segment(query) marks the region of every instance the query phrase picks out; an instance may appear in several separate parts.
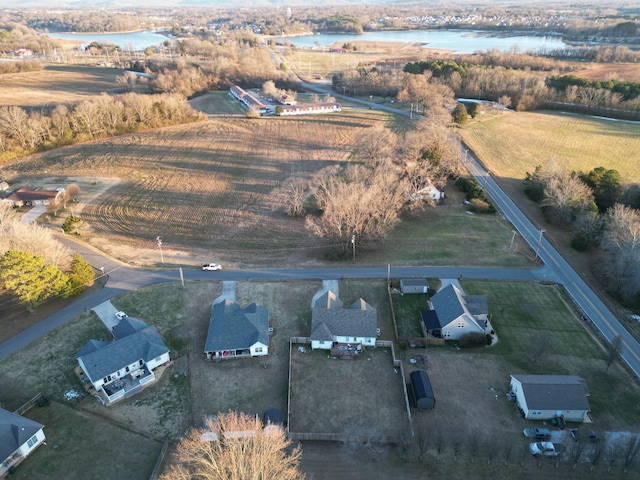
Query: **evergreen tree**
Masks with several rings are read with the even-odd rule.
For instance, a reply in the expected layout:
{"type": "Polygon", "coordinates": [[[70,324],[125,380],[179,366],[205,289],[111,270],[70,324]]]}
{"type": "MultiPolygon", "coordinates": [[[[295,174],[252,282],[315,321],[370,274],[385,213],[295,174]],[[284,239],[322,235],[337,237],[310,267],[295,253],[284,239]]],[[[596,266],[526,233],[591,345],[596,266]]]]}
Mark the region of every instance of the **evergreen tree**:
{"type": "Polygon", "coordinates": [[[91,286],[95,277],[95,272],[89,263],[80,255],[76,253],[74,254],[70,272],[68,275],[70,283],[71,292],[71,296],[80,294],[84,290],[86,286],[91,286]]]}
{"type": "Polygon", "coordinates": [[[58,296],[68,297],[70,292],[70,285],[69,278],[54,265],[45,265],[43,258],[29,253],[9,250],[0,259],[0,279],[4,281],[4,288],[17,296],[22,303],[32,309],[49,299],[58,296]]]}
{"type": "Polygon", "coordinates": [[[452,115],[453,119],[454,122],[458,124],[464,124],[468,119],[468,115],[466,107],[462,104],[458,103],[460,104],[457,104],[454,110],[452,115]]]}

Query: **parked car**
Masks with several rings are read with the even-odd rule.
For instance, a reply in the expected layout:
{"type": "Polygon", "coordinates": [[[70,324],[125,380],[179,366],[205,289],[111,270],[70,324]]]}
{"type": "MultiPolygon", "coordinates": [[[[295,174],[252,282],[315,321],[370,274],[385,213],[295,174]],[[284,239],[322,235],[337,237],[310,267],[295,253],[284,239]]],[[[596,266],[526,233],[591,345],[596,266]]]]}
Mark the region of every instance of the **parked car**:
{"type": "Polygon", "coordinates": [[[222,269],[221,265],[214,263],[203,264],[202,269],[204,271],[217,271],[222,269]]]}
{"type": "Polygon", "coordinates": [[[538,440],[547,440],[551,438],[551,433],[549,429],[536,427],[534,428],[525,428],[523,431],[524,436],[528,438],[534,438],[538,440]]]}
{"type": "Polygon", "coordinates": [[[588,440],[595,443],[599,442],[604,440],[604,436],[601,432],[593,430],[588,429],[582,430],[576,429],[572,429],[570,434],[574,441],[583,441],[588,440]]]}
{"type": "Polygon", "coordinates": [[[125,318],[128,318],[128,315],[123,311],[119,311],[115,313],[116,318],[119,320],[121,320],[125,318]]]}
{"type": "Polygon", "coordinates": [[[532,455],[537,456],[541,456],[554,457],[560,455],[560,445],[549,442],[534,442],[529,445],[529,450],[532,455]]]}

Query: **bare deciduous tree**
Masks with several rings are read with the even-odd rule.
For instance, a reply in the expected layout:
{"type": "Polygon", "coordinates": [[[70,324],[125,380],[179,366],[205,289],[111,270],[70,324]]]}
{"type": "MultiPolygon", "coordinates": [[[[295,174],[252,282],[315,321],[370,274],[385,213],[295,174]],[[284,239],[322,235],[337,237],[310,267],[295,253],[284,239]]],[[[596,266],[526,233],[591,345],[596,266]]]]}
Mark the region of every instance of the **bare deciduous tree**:
{"type": "Polygon", "coordinates": [[[297,217],[302,216],[304,213],[305,201],[308,194],[308,181],[301,179],[295,179],[284,188],[284,193],[288,216],[297,217]]]}
{"type": "Polygon", "coordinates": [[[10,106],[8,107],[0,107],[0,127],[23,148],[26,148],[29,132],[28,115],[22,108],[15,106],[10,106]]]}
{"type": "Polygon", "coordinates": [[[19,222],[20,215],[13,207],[9,202],[0,202],[0,235],[7,228],[19,222]]]}
{"type": "Polygon", "coordinates": [[[284,430],[272,431],[266,435],[259,421],[247,415],[230,412],[205,421],[206,430],[218,433],[219,439],[212,441],[202,441],[202,429],[193,429],[180,440],[176,449],[175,461],[168,467],[161,480],[184,480],[196,478],[206,480],[293,480],[304,479],[304,475],[297,469],[302,452],[299,446],[290,450],[292,442],[286,438],[284,430]]]}
{"type": "Polygon", "coordinates": [[[542,205],[551,209],[555,218],[562,222],[568,223],[575,219],[579,214],[587,210],[594,204],[592,190],[581,180],[573,175],[566,173],[567,174],[551,176],[545,184],[544,195],[542,205]]]}
{"type": "Polygon", "coordinates": [[[332,176],[317,188],[315,195],[318,207],[323,213],[317,217],[306,217],[306,227],[317,235],[323,237],[334,237],[343,243],[345,249],[354,237],[358,241],[363,238],[379,238],[396,226],[400,219],[400,210],[404,202],[403,189],[395,173],[384,169],[371,170],[359,165],[350,165],[341,176],[332,176]]]}
{"type": "Polygon", "coordinates": [[[602,245],[606,253],[607,260],[606,265],[607,273],[613,282],[615,290],[622,296],[633,295],[640,287],[640,212],[620,204],[617,204],[608,211],[605,218],[605,230],[602,245]]]}

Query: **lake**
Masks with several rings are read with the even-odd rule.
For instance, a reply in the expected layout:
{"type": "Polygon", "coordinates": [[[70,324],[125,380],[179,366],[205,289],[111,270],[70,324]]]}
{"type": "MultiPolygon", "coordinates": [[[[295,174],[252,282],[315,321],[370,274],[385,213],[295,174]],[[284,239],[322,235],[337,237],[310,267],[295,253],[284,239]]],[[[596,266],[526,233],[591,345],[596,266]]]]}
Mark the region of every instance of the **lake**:
{"type": "MultiPolygon", "coordinates": [[[[515,48],[520,52],[545,49],[565,49],[566,45],[559,36],[500,34],[489,32],[466,30],[437,30],[431,31],[374,32],[361,35],[349,34],[321,34],[282,38],[276,40],[282,42],[289,42],[299,47],[327,46],[336,43],[342,44],[358,40],[397,42],[421,42],[428,48],[451,50],[457,53],[470,53],[491,50],[508,51],[515,48]]],[[[77,34],[61,33],[50,33],[49,37],[65,39],[79,40],[88,44],[94,41],[101,43],[111,43],[119,46],[124,50],[143,50],[148,47],[161,44],[170,38],[153,31],[140,31],[128,33],[81,33],[77,34]]]]}
{"type": "Polygon", "coordinates": [[[470,53],[491,50],[508,51],[514,48],[521,52],[545,49],[565,49],[566,45],[560,36],[547,36],[504,34],[489,32],[466,30],[437,30],[429,31],[372,32],[361,35],[349,34],[322,34],[283,38],[277,39],[282,42],[288,41],[299,47],[325,46],[337,43],[342,44],[354,41],[416,42],[423,43],[426,48],[449,50],[459,53],[470,53]]]}
{"type": "Polygon", "coordinates": [[[160,45],[165,41],[171,39],[154,31],[141,31],[125,33],[49,33],[48,37],[83,42],[82,48],[95,41],[101,44],[112,44],[120,46],[124,51],[131,50],[141,51],[148,47],[160,45]]]}

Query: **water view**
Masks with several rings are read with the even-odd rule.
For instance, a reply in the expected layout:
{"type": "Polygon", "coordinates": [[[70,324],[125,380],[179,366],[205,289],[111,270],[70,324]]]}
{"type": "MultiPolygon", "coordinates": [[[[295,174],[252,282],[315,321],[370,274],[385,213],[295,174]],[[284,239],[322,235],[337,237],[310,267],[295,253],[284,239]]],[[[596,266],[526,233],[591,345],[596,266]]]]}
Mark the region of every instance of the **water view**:
{"type": "Polygon", "coordinates": [[[499,34],[491,32],[455,30],[439,30],[433,31],[374,32],[361,35],[337,34],[323,34],[284,38],[280,38],[279,41],[287,41],[299,47],[324,46],[331,45],[337,42],[340,46],[344,43],[360,40],[395,42],[416,42],[423,43],[426,48],[450,50],[456,53],[472,53],[478,51],[496,50],[508,51],[514,48],[521,52],[545,49],[565,49],[566,45],[560,36],[550,36],[520,35],[503,33],[499,34]]]}
{"type": "MultiPolygon", "coordinates": [[[[299,47],[329,46],[337,43],[341,46],[342,44],[358,40],[397,42],[419,42],[425,44],[425,48],[450,50],[456,53],[472,53],[478,51],[496,50],[505,51],[516,49],[520,52],[547,49],[564,49],[566,45],[559,36],[548,36],[522,35],[464,30],[438,30],[430,31],[373,32],[361,35],[347,34],[321,34],[282,38],[276,39],[280,42],[289,42],[299,47]]],[[[124,50],[143,50],[148,47],[161,44],[170,38],[153,31],[140,31],[128,33],[50,33],[49,37],[82,41],[87,45],[93,41],[118,45],[124,50]]]]}
{"type": "Polygon", "coordinates": [[[160,45],[169,38],[154,31],[137,31],[139,32],[119,33],[49,33],[49,37],[83,42],[82,48],[95,41],[101,44],[112,44],[120,46],[124,50],[133,50],[138,51],[146,49],[148,47],[160,45]]]}

